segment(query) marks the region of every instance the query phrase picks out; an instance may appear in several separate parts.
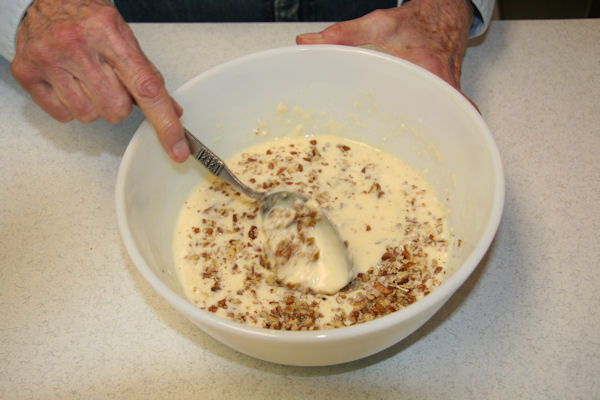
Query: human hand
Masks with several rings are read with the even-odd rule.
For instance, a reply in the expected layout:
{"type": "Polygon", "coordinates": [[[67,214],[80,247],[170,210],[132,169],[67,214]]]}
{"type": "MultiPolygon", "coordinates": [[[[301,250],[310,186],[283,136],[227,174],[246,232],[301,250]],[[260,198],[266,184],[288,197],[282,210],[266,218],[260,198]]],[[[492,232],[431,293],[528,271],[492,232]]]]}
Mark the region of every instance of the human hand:
{"type": "Polygon", "coordinates": [[[113,123],[119,122],[129,115],[133,104],[137,104],[156,131],[160,142],[171,158],[177,161],[184,161],[190,153],[179,118],[183,111],[166,90],[162,76],[143,53],[132,31],[109,0],[34,0],[17,32],[16,54],[11,65],[11,73],[37,104],[55,119],[65,123],[74,119],[84,123],[89,123],[101,118],[113,123]]]}
{"type": "Polygon", "coordinates": [[[296,39],[297,44],[339,44],[357,46],[369,44],[378,46],[391,54],[407,60],[421,66],[439,76],[460,91],[460,80],[462,60],[466,49],[470,28],[473,22],[473,12],[471,2],[467,0],[413,0],[405,5],[395,8],[375,11],[357,19],[337,23],[318,33],[310,33],[299,35],[296,39]]]}

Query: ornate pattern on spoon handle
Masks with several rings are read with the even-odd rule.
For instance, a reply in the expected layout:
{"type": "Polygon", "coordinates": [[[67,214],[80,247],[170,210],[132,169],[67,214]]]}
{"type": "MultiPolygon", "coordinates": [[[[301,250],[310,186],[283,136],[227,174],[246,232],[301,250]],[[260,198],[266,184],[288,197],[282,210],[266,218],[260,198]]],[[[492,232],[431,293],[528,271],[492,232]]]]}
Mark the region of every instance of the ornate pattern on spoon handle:
{"type": "Polygon", "coordinates": [[[184,127],[184,132],[190,146],[191,153],[196,160],[197,160],[214,175],[229,183],[243,192],[248,196],[255,199],[261,199],[265,196],[264,194],[253,190],[237,179],[227,167],[225,163],[190,132],[184,127]]]}
{"type": "Polygon", "coordinates": [[[198,152],[194,154],[194,158],[201,162],[207,169],[215,175],[218,176],[223,168],[223,163],[218,159],[216,159],[214,154],[209,150],[205,148],[201,148],[198,152]]]}
{"type": "Polygon", "coordinates": [[[190,146],[191,153],[193,157],[205,166],[210,172],[216,176],[219,176],[225,165],[223,161],[202,143],[192,134],[188,130],[184,128],[184,132],[190,146]]]}

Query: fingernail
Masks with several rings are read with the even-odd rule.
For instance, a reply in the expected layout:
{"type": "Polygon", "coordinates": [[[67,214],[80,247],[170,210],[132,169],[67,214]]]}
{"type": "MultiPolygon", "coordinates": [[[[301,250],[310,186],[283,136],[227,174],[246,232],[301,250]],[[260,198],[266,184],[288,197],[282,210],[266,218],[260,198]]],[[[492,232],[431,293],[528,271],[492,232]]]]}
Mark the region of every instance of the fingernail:
{"type": "Polygon", "coordinates": [[[172,150],[173,156],[174,154],[175,161],[185,161],[190,153],[189,147],[187,142],[184,137],[174,145],[173,145],[172,150]]]}

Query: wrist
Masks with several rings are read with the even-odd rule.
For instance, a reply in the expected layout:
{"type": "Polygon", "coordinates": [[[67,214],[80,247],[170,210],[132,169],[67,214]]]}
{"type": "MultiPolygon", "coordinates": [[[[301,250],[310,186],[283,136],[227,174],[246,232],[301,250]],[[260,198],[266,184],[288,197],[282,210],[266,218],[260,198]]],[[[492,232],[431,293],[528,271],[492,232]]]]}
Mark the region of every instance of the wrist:
{"type": "Polygon", "coordinates": [[[461,26],[466,28],[468,33],[470,31],[475,19],[475,15],[478,11],[471,0],[401,0],[398,5],[402,6],[410,4],[414,6],[422,6],[434,11],[438,15],[446,15],[451,19],[461,26]]]}

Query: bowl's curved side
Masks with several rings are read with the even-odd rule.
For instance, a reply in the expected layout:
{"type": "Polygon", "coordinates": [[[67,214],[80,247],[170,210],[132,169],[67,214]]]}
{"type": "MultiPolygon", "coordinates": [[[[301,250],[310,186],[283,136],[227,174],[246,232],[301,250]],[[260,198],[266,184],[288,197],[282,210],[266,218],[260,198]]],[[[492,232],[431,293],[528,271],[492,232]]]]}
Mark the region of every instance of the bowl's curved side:
{"type": "Polygon", "coordinates": [[[293,341],[283,340],[281,336],[270,336],[254,335],[250,336],[235,334],[225,327],[204,324],[200,321],[192,320],[198,327],[217,340],[240,352],[258,359],[279,364],[298,366],[326,366],[350,362],[370,356],[386,349],[401,341],[419,328],[436,313],[443,301],[435,308],[430,308],[425,312],[417,314],[403,324],[386,324],[383,328],[354,335],[346,335],[342,337],[337,337],[326,335],[312,335],[304,340],[293,339],[293,341]]]}
{"type": "MultiPolygon", "coordinates": [[[[282,332],[244,326],[218,317],[195,306],[186,300],[174,272],[170,242],[177,215],[190,190],[204,176],[192,161],[177,165],[166,157],[148,122],[142,124],[127,147],[118,173],[116,189],[116,209],[119,228],[125,247],[136,267],[153,288],[175,308],[216,339],[243,353],[268,361],[291,365],[327,365],[351,361],[373,354],[396,343],[417,329],[431,317],[464,282],[482,259],[498,228],[504,200],[504,180],[499,153],[487,126],[479,114],[463,96],[431,73],[400,59],[373,51],[342,46],[308,46],[274,49],[240,58],[207,71],[183,85],[174,95],[186,110],[185,123],[195,132],[209,132],[217,127],[227,134],[225,140],[215,141],[215,151],[226,156],[249,145],[256,139],[246,133],[266,110],[273,110],[278,102],[295,101],[294,90],[306,96],[327,89],[315,107],[326,107],[340,118],[344,119],[344,107],[354,107],[351,93],[367,90],[370,81],[382,95],[382,103],[395,101],[388,84],[380,81],[383,77],[394,78],[394,74],[410,76],[394,82],[413,86],[404,88],[420,99],[436,94],[436,107],[443,107],[446,101],[452,110],[449,114],[460,114],[463,124],[473,124],[474,139],[465,135],[466,140],[479,140],[476,148],[484,150],[491,181],[488,186],[492,192],[488,209],[481,224],[481,234],[458,269],[447,281],[428,296],[403,310],[382,318],[352,327],[322,331],[300,332],[282,332]],[[366,84],[346,85],[350,76],[363,76],[365,66],[382,67],[381,74],[372,75],[366,84]],[[328,104],[335,101],[330,84],[340,91],[334,95],[345,97],[334,107],[328,104]],[[288,82],[293,71],[297,72],[298,81],[288,82]],[[340,66],[346,66],[343,72],[335,73],[340,66]],[[230,109],[225,111],[222,104],[231,104],[230,109]],[[262,81],[266,88],[258,93],[262,81]],[[424,93],[419,92],[419,84],[425,88],[424,93]],[[336,79],[324,78],[328,73],[336,79]],[[226,117],[239,114],[240,118],[226,117]]],[[[427,122],[437,110],[423,112],[411,103],[415,121],[427,122]]],[[[361,128],[349,124],[348,130],[358,135],[361,128]]],[[[366,141],[382,143],[374,132],[366,141]]],[[[310,100],[298,99],[310,105],[310,100]]]]}

